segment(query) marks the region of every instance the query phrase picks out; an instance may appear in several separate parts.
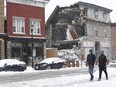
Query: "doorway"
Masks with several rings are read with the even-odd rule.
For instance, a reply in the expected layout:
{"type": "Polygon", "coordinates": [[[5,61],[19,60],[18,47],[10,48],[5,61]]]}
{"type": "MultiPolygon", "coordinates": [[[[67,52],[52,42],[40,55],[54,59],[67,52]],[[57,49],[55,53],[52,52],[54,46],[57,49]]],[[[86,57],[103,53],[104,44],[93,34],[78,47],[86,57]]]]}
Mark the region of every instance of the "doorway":
{"type": "Polygon", "coordinates": [[[99,57],[100,47],[100,43],[101,42],[97,41],[95,43],[95,53],[97,59],[99,57]]]}
{"type": "Polygon", "coordinates": [[[28,43],[22,43],[22,59],[28,66],[28,56],[29,52],[28,54],[29,48],[28,47],[28,43]]]}

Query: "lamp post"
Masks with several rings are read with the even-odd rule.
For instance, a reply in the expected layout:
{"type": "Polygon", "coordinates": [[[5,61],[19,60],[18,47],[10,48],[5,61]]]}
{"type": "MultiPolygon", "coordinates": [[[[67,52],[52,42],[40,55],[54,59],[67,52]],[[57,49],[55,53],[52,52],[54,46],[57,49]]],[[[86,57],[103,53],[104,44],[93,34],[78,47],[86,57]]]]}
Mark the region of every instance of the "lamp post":
{"type": "Polygon", "coordinates": [[[34,45],[33,34],[33,24],[31,27],[31,31],[32,43],[32,67],[34,67],[34,62],[33,57],[34,59],[33,54],[34,45]]]}

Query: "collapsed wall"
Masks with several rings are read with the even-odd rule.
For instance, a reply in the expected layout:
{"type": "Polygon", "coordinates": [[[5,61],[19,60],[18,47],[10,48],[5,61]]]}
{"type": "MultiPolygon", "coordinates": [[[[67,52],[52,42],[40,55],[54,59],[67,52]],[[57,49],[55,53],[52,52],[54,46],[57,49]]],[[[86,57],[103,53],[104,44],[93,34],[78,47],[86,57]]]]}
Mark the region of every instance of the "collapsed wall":
{"type": "Polygon", "coordinates": [[[61,7],[60,9],[59,5],[56,10],[55,8],[55,10],[51,16],[51,21],[47,23],[49,24],[46,25],[50,25],[53,27],[49,27],[47,30],[49,38],[48,36],[48,40],[50,40],[48,44],[51,43],[51,46],[57,47],[57,46],[61,48],[70,48],[74,45],[78,45],[78,38],[86,35],[86,24],[84,18],[85,17],[84,14],[85,13],[84,10],[81,10],[78,5],[74,4],[76,5],[73,5],[69,7],[61,7]],[[52,31],[50,32],[48,32],[48,31],[52,31]],[[64,47],[65,46],[67,47],[64,47]]]}

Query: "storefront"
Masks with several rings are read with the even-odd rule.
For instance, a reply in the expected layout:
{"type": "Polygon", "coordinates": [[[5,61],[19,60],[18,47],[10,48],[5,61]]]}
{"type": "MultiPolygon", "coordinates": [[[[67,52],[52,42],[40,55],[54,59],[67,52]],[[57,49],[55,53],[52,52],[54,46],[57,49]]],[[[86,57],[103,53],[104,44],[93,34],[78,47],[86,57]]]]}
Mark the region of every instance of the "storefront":
{"type": "Polygon", "coordinates": [[[33,54],[32,53],[32,40],[30,39],[23,39],[25,40],[21,39],[12,39],[11,41],[7,41],[7,57],[10,58],[21,60],[24,61],[28,66],[28,64],[32,59],[32,55],[33,55],[33,59],[41,60],[44,59],[44,45],[43,45],[45,41],[45,40],[46,39],[42,40],[37,39],[39,40],[35,39],[33,42],[33,54]]]}
{"type": "Polygon", "coordinates": [[[105,55],[106,55],[109,60],[110,58],[110,47],[109,42],[105,42],[101,41],[102,42],[97,41],[93,42],[95,41],[83,41],[83,45],[82,49],[83,47],[82,52],[84,53],[84,57],[86,60],[88,53],[89,55],[89,50],[92,49],[94,54],[96,55],[96,58],[98,58],[100,54],[100,51],[103,50],[105,55]]]}

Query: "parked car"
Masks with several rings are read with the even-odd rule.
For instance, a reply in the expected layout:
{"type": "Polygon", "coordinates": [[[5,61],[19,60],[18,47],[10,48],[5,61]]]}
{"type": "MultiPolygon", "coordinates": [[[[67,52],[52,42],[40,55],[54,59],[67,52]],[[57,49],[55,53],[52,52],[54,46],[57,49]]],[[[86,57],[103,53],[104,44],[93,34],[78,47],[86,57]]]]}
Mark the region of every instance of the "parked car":
{"type": "Polygon", "coordinates": [[[26,66],[25,62],[14,59],[4,59],[0,60],[0,71],[22,71],[26,70],[26,66]]]}
{"type": "Polygon", "coordinates": [[[48,58],[46,59],[45,59],[39,63],[37,64],[35,64],[35,70],[42,70],[51,69],[55,69],[66,68],[66,60],[64,60],[60,58],[48,58]]]}

